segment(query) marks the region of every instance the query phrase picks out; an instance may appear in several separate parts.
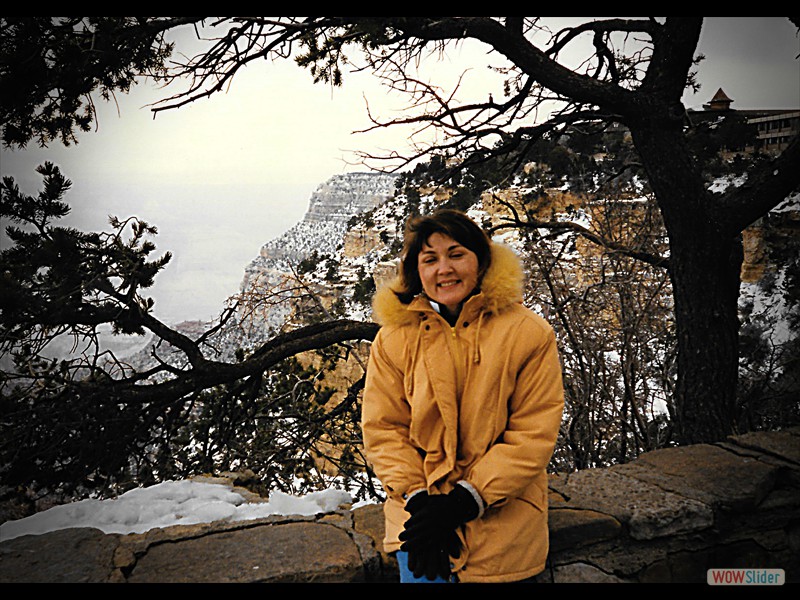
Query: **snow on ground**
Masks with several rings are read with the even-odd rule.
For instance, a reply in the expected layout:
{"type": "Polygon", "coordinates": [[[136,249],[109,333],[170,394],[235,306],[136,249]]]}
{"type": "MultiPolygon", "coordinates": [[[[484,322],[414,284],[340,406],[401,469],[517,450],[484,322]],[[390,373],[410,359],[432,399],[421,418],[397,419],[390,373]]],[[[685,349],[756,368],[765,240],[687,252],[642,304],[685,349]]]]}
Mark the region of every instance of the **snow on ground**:
{"type": "Polygon", "coordinates": [[[154,528],[204,523],[220,520],[229,521],[245,521],[273,515],[312,515],[336,510],[341,504],[353,502],[350,494],[341,490],[329,489],[298,497],[276,491],[271,493],[268,502],[247,502],[244,497],[226,485],[187,480],[164,482],[150,487],[133,489],[113,499],[105,500],[88,499],[58,506],[15,521],[9,521],[0,525],[0,541],[6,541],[27,534],[41,534],[56,530],[75,527],[94,527],[106,533],[130,534],[144,532],[154,528]]]}

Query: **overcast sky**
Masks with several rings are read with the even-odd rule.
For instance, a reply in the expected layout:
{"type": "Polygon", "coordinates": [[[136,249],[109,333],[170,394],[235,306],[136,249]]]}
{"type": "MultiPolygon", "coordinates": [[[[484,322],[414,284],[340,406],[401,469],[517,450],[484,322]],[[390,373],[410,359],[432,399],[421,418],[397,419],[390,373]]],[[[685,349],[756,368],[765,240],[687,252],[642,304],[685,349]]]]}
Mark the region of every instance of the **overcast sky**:
{"type": "MultiPolygon", "coordinates": [[[[80,136],[78,145],[2,153],[2,175],[12,175],[26,193],[37,194],[41,182],[33,169],[47,159],[57,164],[74,185],[66,199],[74,209],[66,223],[87,230],[104,230],[110,214],[123,218],[134,215],[158,226],[157,252],[173,251],[173,259],[149,293],[156,298],[156,315],[168,322],[216,317],[227,297],[237,292],[245,268],[265,242],[278,236],[302,218],[314,188],[334,174],[363,169],[352,165],[354,149],[381,150],[403,146],[407,131],[387,130],[372,134],[352,134],[368,126],[364,99],[388,117],[399,104],[386,104],[387,95],[368,74],[346,75],[342,89],[312,84],[310,74],[288,62],[262,62],[237,75],[228,93],[153,117],[146,105],[165,93],[142,85],[126,96],[118,96],[116,105],[99,102],[97,130],[80,136]]],[[[709,17],[705,23],[699,50],[707,58],[699,66],[700,93],[683,98],[688,108],[700,108],[721,86],[739,109],[800,107],[800,45],[793,26],[783,17],[709,17]]],[[[471,69],[465,88],[479,90],[481,99],[499,79],[486,68],[494,63],[479,47],[464,48],[471,69]]],[[[459,75],[461,67],[442,65],[436,72],[436,82],[459,75]]]]}

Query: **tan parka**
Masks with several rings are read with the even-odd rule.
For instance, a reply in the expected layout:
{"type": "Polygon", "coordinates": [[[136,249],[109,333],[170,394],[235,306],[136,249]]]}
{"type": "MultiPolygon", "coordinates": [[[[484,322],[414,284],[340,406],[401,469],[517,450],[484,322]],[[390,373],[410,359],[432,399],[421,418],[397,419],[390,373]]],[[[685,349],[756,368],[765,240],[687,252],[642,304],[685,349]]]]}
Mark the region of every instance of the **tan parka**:
{"type": "Polygon", "coordinates": [[[523,275],[518,257],[506,246],[492,242],[490,265],[482,281],[480,292],[467,299],[455,327],[451,327],[422,295],[407,304],[402,304],[389,285],[378,290],[373,301],[374,317],[381,327],[372,345],[363,399],[362,420],[365,452],[388,496],[384,506],[386,525],[384,548],[388,553],[400,548],[398,537],[409,514],[404,511],[405,498],[421,488],[432,494],[447,493],[462,479],[478,492],[486,505],[485,512],[459,530],[463,547],[460,557],[452,560],[453,571],[462,582],[515,582],[543,571],[548,550],[546,469],[554,448],[563,410],[563,386],[554,332],[547,322],[521,304],[523,275]]]}

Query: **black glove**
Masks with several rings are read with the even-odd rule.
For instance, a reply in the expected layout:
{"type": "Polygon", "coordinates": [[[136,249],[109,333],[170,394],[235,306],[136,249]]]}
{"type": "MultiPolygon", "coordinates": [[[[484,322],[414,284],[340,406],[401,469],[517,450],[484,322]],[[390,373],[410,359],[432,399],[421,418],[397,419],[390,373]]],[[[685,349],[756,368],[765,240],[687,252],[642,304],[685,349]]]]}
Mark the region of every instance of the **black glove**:
{"type": "Polygon", "coordinates": [[[429,497],[428,491],[423,490],[413,494],[408,500],[405,505],[404,509],[413,516],[416,512],[427,504],[429,497]]]}
{"type": "MultiPolygon", "coordinates": [[[[431,545],[414,549],[402,549],[408,553],[408,567],[415,577],[419,578],[425,575],[429,580],[433,580],[443,567],[441,557],[441,553],[438,549],[438,545],[432,543],[431,545]]],[[[423,490],[413,494],[404,507],[406,511],[413,516],[428,503],[430,497],[427,491],[423,490]]],[[[449,573],[449,564],[446,567],[449,573]]]]}
{"type": "Polygon", "coordinates": [[[423,575],[432,580],[438,574],[445,578],[450,577],[450,556],[457,558],[460,554],[461,543],[456,531],[457,527],[479,515],[480,508],[471,494],[462,486],[457,485],[448,495],[432,495],[406,508],[412,514],[399,538],[403,543],[400,550],[407,551],[409,558],[409,568],[418,579],[423,575]]]}
{"type": "Polygon", "coordinates": [[[445,495],[433,495],[428,497],[427,502],[415,511],[405,524],[404,530],[398,538],[403,542],[401,549],[406,551],[427,546],[433,540],[437,540],[441,543],[449,542],[448,551],[453,550],[451,532],[464,523],[478,516],[480,508],[470,492],[464,486],[456,485],[450,493],[445,495]]]}
{"type": "MultiPolygon", "coordinates": [[[[451,542],[446,542],[442,540],[431,540],[429,544],[423,546],[412,550],[408,550],[408,567],[413,573],[416,578],[420,578],[424,575],[429,580],[434,580],[438,575],[447,580],[451,576],[450,556],[446,548],[451,542]]],[[[456,532],[452,531],[450,535],[454,537],[457,550],[456,557],[460,551],[458,549],[459,543],[456,532]]]]}

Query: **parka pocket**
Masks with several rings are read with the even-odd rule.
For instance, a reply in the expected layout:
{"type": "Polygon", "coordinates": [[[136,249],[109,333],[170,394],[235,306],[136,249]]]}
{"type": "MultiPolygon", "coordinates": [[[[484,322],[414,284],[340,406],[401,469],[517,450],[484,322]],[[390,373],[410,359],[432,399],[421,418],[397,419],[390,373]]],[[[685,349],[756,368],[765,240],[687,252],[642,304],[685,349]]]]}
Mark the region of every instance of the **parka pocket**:
{"type": "Polygon", "coordinates": [[[464,537],[468,555],[465,575],[480,576],[494,576],[498,574],[526,573],[543,566],[547,554],[548,538],[547,514],[543,508],[543,495],[537,485],[531,485],[522,495],[508,499],[489,508],[482,518],[471,521],[466,524],[464,537]]]}
{"type": "Polygon", "coordinates": [[[548,503],[548,499],[547,488],[540,485],[539,481],[537,480],[529,485],[520,496],[520,500],[521,500],[533,506],[541,512],[547,511],[548,503]]]}

